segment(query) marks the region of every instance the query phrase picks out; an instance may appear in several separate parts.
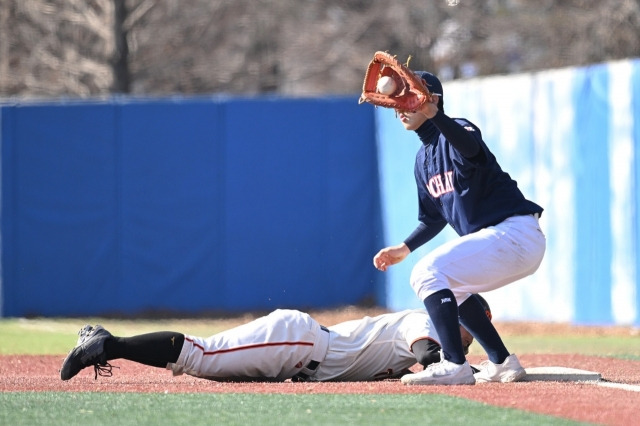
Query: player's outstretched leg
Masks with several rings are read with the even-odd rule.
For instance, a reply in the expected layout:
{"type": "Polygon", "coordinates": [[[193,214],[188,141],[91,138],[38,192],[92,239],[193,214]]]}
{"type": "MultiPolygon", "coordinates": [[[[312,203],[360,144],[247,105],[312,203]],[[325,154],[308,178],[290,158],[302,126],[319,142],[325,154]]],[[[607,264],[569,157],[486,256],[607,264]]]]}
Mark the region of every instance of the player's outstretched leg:
{"type": "Polygon", "coordinates": [[[60,372],[61,380],[68,380],[77,375],[83,369],[89,366],[94,366],[96,375],[101,374],[111,375],[111,366],[107,361],[106,353],[104,351],[104,344],[106,339],[113,336],[99,324],[94,327],[87,325],[78,332],[79,338],[76,346],[68,354],[63,363],[60,372]]]}

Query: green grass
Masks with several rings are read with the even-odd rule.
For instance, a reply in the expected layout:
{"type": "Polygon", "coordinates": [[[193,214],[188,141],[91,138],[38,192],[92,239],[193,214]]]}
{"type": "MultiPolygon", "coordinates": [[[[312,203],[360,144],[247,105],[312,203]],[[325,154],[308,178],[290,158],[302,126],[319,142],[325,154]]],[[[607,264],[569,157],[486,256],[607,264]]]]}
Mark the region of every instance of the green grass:
{"type": "Polygon", "coordinates": [[[444,395],[422,394],[366,394],[341,395],[337,394],[147,394],[117,393],[0,393],[0,425],[115,425],[119,426],[136,425],[255,425],[367,425],[407,425],[411,426],[427,424],[444,425],[575,425],[579,423],[564,419],[530,413],[514,409],[495,407],[464,399],[444,395]]]}
{"type": "MultiPolygon", "coordinates": [[[[510,336],[504,338],[505,344],[513,352],[523,354],[527,353],[532,354],[575,354],[610,357],[633,360],[640,360],[640,336],[634,336],[540,336],[510,336]]],[[[476,344],[477,353],[482,353],[481,348],[476,344]]]]}
{"type": "Polygon", "coordinates": [[[78,330],[86,324],[102,324],[111,332],[116,335],[125,336],[156,331],[176,331],[205,337],[224,330],[243,320],[213,320],[209,319],[197,320],[147,320],[141,321],[95,318],[61,319],[39,318],[33,319],[13,318],[0,320],[0,355],[27,354],[41,355],[58,354],[66,354],[76,343],[78,330]]]}
{"type": "MultiPolygon", "coordinates": [[[[580,424],[564,419],[540,415],[509,408],[495,407],[462,398],[433,394],[248,394],[219,394],[213,393],[179,394],[150,393],[146,394],[89,392],[80,393],[62,392],[0,392],[0,425],[168,425],[175,426],[183,424],[193,426],[209,424],[234,425],[257,424],[261,426],[276,425],[408,425],[427,424],[450,425],[466,424],[471,425],[567,425],[580,424]]],[[[66,354],[75,344],[78,330],[85,324],[103,324],[114,334],[124,336],[162,330],[170,330],[202,336],[207,336],[250,320],[240,318],[225,320],[202,319],[192,320],[151,320],[139,321],[97,318],[63,319],[38,318],[34,319],[0,319],[0,354],[66,354]]],[[[518,353],[577,353],[640,360],[639,336],[543,336],[511,335],[504,338],[511,351],[518,353]]],[[[482,350],[477,343],[472,345],[471,354],[481,354],[482,350]]]]}
{"type": "MultiPolygon", "coordinates": [[[[0,320],[0,355],[23,354],[45,355],[50,354],[65,354],[74,346],[77,339],[77,331],[85,324],[102,324],[115,335],[126,336],[155,331],[168,330],[206,337],[247,321],[240,318],[226,320],[206,319],[144,320],[128,320],[96,318],[62,319],[39,318],[33,319],[14,318],[0,320]]],[[[527,335],[517,336],[510,335],[503,338],[511,352],[522,354],[565,354],[576,353],[584,355],[604,356],[635,360],[640,360],[640,336],[589,336],[567,335],[531,336],[527,335]]],[[[483,354],[482,348],[475,342],[470,349],[470,354],[475,355],[483,354]]]]}

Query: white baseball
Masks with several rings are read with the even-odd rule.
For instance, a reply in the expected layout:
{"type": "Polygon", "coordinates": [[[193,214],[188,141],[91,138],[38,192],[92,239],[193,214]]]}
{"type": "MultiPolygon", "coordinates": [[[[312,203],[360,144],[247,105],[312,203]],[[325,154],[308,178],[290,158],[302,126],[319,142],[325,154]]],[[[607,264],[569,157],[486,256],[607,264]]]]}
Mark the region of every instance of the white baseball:
{"type": "Polygon", "coordinates": [[[384,95],[390,95],[395,92],[396,88],[396,84],[392,77],[387,76],[383,76],[378,80],[377,84],[377,88],[378,92],[384,95]]]}

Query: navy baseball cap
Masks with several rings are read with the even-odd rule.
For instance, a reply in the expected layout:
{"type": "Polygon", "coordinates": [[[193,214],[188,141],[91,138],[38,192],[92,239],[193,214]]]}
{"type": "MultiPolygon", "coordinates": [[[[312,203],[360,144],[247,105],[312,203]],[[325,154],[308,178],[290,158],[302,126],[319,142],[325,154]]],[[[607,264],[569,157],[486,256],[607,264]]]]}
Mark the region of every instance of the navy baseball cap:
{"type": "Polygon", "coordinates": [[[415,73],[427,82],[427,87],[431,93],[443,97],[443,90],[442,85],[440,81],[436,76],[431,73],[424,71],[416,71],[415,73]]]}

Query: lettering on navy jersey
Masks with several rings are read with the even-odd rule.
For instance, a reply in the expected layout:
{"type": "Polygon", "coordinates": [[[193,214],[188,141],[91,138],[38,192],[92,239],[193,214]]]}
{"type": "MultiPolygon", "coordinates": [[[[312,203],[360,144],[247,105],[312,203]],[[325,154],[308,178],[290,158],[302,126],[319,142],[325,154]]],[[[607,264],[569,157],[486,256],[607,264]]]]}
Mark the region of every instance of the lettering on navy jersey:
{"type": "Polygon", "coordinates": [[[436,175],[432,177],[426,185],[427,189],[432,197],[437,198],[443,195],[454,191],[453,180],[453,171],[448,171],[441,175],[436,175]]]}

